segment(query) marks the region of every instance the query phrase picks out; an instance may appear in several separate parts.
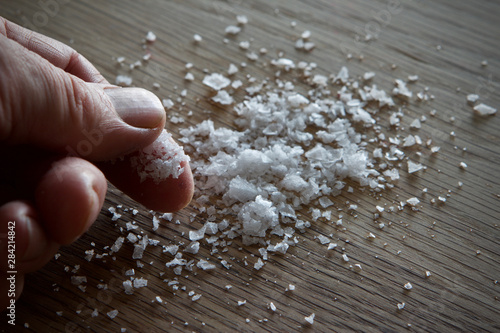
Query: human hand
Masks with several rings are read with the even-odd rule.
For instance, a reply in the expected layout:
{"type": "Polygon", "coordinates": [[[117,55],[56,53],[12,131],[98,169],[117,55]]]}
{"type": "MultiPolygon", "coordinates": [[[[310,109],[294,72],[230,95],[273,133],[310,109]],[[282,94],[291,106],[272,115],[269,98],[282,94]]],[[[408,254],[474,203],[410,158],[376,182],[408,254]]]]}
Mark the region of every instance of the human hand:
{"type": "Polygon", "coordinates": [[[116,186],[149,208],[159,211],[173,211],[186,207],[194,193],[192,175],[188,164],[184,163],[185,172],[175,179],[171,178],[157,184],[151,181],[140,182],[137,174],[126,161],[111,163],[106,161],[132,153],[152,143],[160,134],[165,124],[165,113],[161,103],[154,94],[140,88],[118,88],[108,83],[86,59],[71,48],[59,42],[16,25],[0,17],[0,153],[2,157],[0,168],[0,262],[0,306],[6,307],[10,299],[7,295],[9,288],[6,272],[13,269],[7,265],[9,221],[15,221],[15,241],[16,299],[22,291],[24,274],[38,269],[49,261],[61,245],[70,244],[89,228],[101,210],[107,189],[106,177],[116,186]]]}

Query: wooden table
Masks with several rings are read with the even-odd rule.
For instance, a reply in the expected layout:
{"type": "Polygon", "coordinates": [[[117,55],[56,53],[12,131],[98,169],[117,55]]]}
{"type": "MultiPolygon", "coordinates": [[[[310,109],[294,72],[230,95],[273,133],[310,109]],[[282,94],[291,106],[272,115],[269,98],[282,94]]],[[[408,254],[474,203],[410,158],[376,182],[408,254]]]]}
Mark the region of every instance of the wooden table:
{"type": "MultiPolygon", "coordinates": [[[[261,270],[253,270],[258,248],[241,246],[237,239],[223,256],[233,267],[185,272],[178,277],[163,265],[168,259],[160,248],[148,247],[140,269],[132,258],[133,245],[126,243],[117,254],[87,262],[85,250],[101,253],[119,237],[126,221],[135,220],[145,232],[164,243],[188,243],[186,232],[201,227],[203,220],[188,221],[197,211],[191,206],[173,216],[181,223],[164,222],[156,232],[151,231],[151,213],[112,188],[102,212],[92,229],[73,245],[61,249],[59,258],[50,262],[44,269],[28,276],[24,293],[17,305],[17,330],[40,332],[119,332],[122,327],[128,332],[243,332],[332,331],[500,332],[500,246],[500,116],[476,117],[466,101],[466,94],[477,93],[483,103],[499,108],[500,48],[498,44],[500,4],[492,0],[460,1],[307,0],[245,1],[240,0],[44,1],[1,1],[0,13],[5,17],[69,44],[93,62],[109,81],[128,71],[117,66],[116,57],[124,56],[126,65],[141,59],[147,52],[141,42],[149,30],[157,34],[157,41],[147,47],[153,55],[146,65],[132,71],[133,85],[153,90],[161,98],[177,99],[183,89],[188,89],[184,107],[167,112],[185,117],[185,124],[167,123],[167,128],[178,138],[180,129],[211,117],[217,126],[233,126],[231,111],[206,102],[210,92],[201,82],[204,68],[211,72],[225,72],[229,63],[248,62],[248,66],[236,75],[243,80],[248,73],[260,79],[274,76],[269,63],[281,50],[287,57],[316,63],[318,72],[335,74],[345,64],[353,77],[373,70],[375,84],[390,92],[396,79],[418,74],[419,80],[410,87],[415,93],[427,87],[435,99],[418,103],[414,96],[405,111],[404,123],[425,115],[428,119],[418,133],[423,139],[431,138],[441,149],[433,158],[422,148],[426,171],[410,176],[403,171],[397,186],[380,197],[357,191],[332,198],[337,207],[346,207],[346,201],[359,204],[356,216],[348,215],[344,230],[317,220],[283,256],[273,254],[261,270]],[[393,204],[413,196],[420,198],[419,212],[406,209],[381,216],[386,227],[381,231],[373,220],[376,205],[393,204]],[[149,279],[148,286],[126,296],[122,286],[127,269],[135,267],[135,276],[149,279]],[[235,23],[237,14],[245,14],[250,21],[239,35],[224,41],[224,28],[235,23]],[[249,61],[237,43],[251,39],[252,50],[269,49],[256,63],[249,61]],[[295,40],[307,29],[316,47],[311,53],[294,50],[295,40]],[[315,238],[319,235],[333,235],[340,248],[330,251],[315,238]],[[114,223],[107,208],[121,204],[123,217],[114,223]],[[357,272],[341,259],[343,247],[353,263],[361,263],[363,271],[357,272]],[[194,63],[195,82],[184,81],[186,62],[194,63]],[[87,276],[84,291],[71,283],[71,276],[87,276]],[[314,324],[309,326],[303,318],[315,312],[314,324]],[[122,210],[133,207],[140,209],[137,216],[122,210]],[[115,309],[120,313],[112,320],[106,314],[115,309]],[[443,204],[430,202],[440,196],[448,200],[443,204]],[[199,34],[204,39],[196,45],[192,35],[199,34]],[[409,281],[414,286],[410,292],[402,287],[409,281]],[[176,278],[178,283],[174,286],[162,281],[176,278]],[[285,291],[289,284],[297,286],[295,292],[285,291]],[[191,291],[203,297],[192,302],[191,291]],[[268,309],[270,301],[278,308],[274,313],[268,309]],[[370,242],[367,238],[369,231],[378,236],[370,242]],[[468,164],[466,171],[458,168],[461,161],[468,164]],[[397,305],[405,302],[405,308],[399,311],[397,305]],[[154,90],[153,83],[159,83],[161,88],[154,90]]],[[[203,242],[201,251],[192,258],[212,258],[209,245],[203,242]]],[[[0,325],[6,333],[13,331],[3,318],[0,325]]]]}

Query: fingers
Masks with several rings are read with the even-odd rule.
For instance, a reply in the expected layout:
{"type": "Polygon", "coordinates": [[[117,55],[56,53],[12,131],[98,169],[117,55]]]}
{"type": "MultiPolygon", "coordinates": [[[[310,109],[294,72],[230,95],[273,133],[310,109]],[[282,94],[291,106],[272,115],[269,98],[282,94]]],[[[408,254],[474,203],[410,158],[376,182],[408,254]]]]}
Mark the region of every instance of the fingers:
{"type": "MultiPolygon", "coordinates": [[[[148,208],[160,212],[172,212],[177,211],[187,206],[192,198],[194,190],[194,185],[192,173],[188,161],[181,162],[180,166],[183,171],[178,177],[171,176],[161,181],[156,181],[152,178],[147,177],[142,180],[138,173],[137,168],[131,163],[131,159],[135,158],[139,153],[133,153],[118,161],[99,163],[98,165],[107,177],[114,185],[132,198],[141,203],[148,208]]],[[[153,146],[166,147],[171,147],[170,149],[176,150],[177,143],[175,143],[171,137],[168,144],[164,145],[160,141],[166,136],[162,135],[152,146],[148,146],[146,150],[153,146]]],[[[168,154],[171,152],[162,152],[162,149],[155,150],[155,154],[168,154]]],[[[182,154],[182,151],[175,153],[182,154]]],[[[158,158],[163,156],[155,156],[158,158]]]]}
{"type": "Polygon", "coordinates": [[[50,260],[57,250],[59,245],[49,239],[43,228],[34,208],[28,202],[20,201],[14,201],[0,206],[0,257],[0,270],[5,272],[12,271],[16,271],[20,273],[25,273],[34,271],[40,268],[50,260]],[[9,261],[10,257],[12,261],[9,261]]]}
{"type": "Polygon", "coordinates": [[[70,47],[60,42],[40,34],[24,28],[1,17],[0,18],[0,33],[10,39],[15,41],[27,49],[39,55],[48,61],[53,65],[65,71],[78,77],[87,82],[102,83],[108,83],[93,65],[85,58],[70,47]]]}
{"type": "Polygon", "coordinates": [[[0,34],[0,86],[0,140],[12,144],[30,144],[62,154],[79,156],[94,161],[111,159],[134,151],[151,143],[161,132],[164,126],[166,117],[162,103],[153,93],[139,88],[109,88],[112,86],[86,82],[53,65],[37,54],[25,51],[24,47],[0,34]]]}
{"type": "Polygon", "coordinates": [[[59,160],[53,163],[51,168],[42,177],[35,191],[35,197],[36,207],[40,217],[44,224],[44,229],[50,239],[60,244],[70,244],[89,228],[98,216],[104,201],[107,188],[107,183],[105,177],[99,169],[89,162],[80,158],[68,157],[59,160]]]}

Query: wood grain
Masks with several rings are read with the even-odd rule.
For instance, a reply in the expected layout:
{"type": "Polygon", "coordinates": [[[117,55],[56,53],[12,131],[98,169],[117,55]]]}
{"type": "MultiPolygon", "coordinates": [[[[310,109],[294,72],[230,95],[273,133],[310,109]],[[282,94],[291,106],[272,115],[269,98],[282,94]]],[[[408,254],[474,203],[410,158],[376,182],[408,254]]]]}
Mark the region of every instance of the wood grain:
{"type": "MultiPolygon", "coordinates": [[[[428,119],[417,133],[425,140],[431,138],[441,149],[435,158],[424,153],[421,159],[428,169],[414,177],[405,173],[395,188],[379,196],[357,191],[333,198],[336,206],[345,210],[349,202],[358,204],[357,214],[346,215],[344,229],[317,220],[285,256],[273,255],[259,272],[253,269],[258,249],[235,242],[219,255],[233,265],[229,270],[221,266],[210,272],[198,270],[177,276],[163,264],[172,259],[158,248],[148,247],[140,269],[132,258],[133,247],[126,243],[118,253],[103,259],[84,260],[86,249],[101,253],[119,237],[126,221],[136,221],[150,236],[163,242],[189,242],[185,233],[200,227],[205,220],[192,205],[174,216],[174,222],[164,223],[153,233],[150,212],[111,187],[102,213],[90,231],[73,245],[61,249],[59,259],[27,277],[25,291],[17,306],[17,331],[52,332],[120,332],[121,327],[130,332],[290,332],[294,331],[329,332],[367,331],[396,332],[500,332],[500,285],[500,227],[500,116],[476,118],[465,98],[468,93],[478,93],[484,103],[499,108],[500,51],[498,42],[500,3],[493,1],[403,1],[391,12],[390,1],[291,0],[267,1],[217,0],[71,1],[53,0],[58,4],[48,16],[39,1],[1,1],[0,12],[2,16],[72,45],[98,68],[111,83],[119,73],[129,73],[116,65],[115,57],[124,56],[128,65],[150,51],[153,59],[131,73],[135,85],[153,90],[153,83],[159,83],[158,97],[177,99],[184,88],[188,91],[183,106],[170,113],[186,117],[183,125],[168,123],[167,128],[178,138],[180,129],[209,118],[218,126],[233,127],[233,113],[206,102],[209,91],[200,83],[205,71],[224,72],[230,63],[249,63],[236,77],[242,79],[248,74],[260,79],[274,75],[268,62],[282,52],[289,57],[317,63],[319,73],[337,73],[342,65],[348,65],[352,78],[374,70],[376,85],[390,92],[394,79],[416,74],[421,78],[411,88],[417,92],[427,87],[435,99],[420,103],[411,101],[405,111],[404,126],[424,114],[428,119]],[[372,216],[376,205],[393,205],[414,195],[422,200],[419,212],[405,210],[383,215],[378,221],[388,226],[380,231],[372,216]],[[150,283],[132,295],[124,295],[122,282],[129,267],[150,283]],[[223,43],[225,26],[236,23],[236,14],[247,14],[249,23],[239,35],[223,43]],[[303,30],[310,30],[316,47],[310,54],[294,50],[294,43],[303,30]],[[269,52],[253,64],[237,44],[252,37],[252,49],[268,48],[269,52]],[[120,204],[125,208],[139,207],[138,216],[125,212],[119,221],[113,222],[107,208],[120,204]],[[320,234],[330,236],[339,243],[339,248],[330,252],[314,238],[320,234]],[[357,274],[341,259],[342,249],[364,269],[357,274]],[[87,275],[86,292],[71,284],[71,275],[87,275]],[[144,51],[141,41],[150,29],[159,39],[144,51]],[[187,83],[184,79],[186,62],[194,63],[195,82],[187,83]],[[163,279],[178,279],[180,289],[174,290],[163,279]],[[446,204],[431,204],[432,197],[447,196],[446,204]],[[303,317],[316,313],[314,325],[306,325],[303,317]],[[378,35],[371,41],[362,41],[367,31],[378,35]],[[117,308],[119,315],[112,320],[105,313],[117,308]],[[195,32],[204,37],[200,45],[193,42],[195,32]],[[189,291],[203,296],[193,303],[189,291]],[[414,289],[405,292],[403,285],[410,281],[414,289]],[[466,171],[457,167],[462,160],[469,165],[466,171]],[[289,283],[297,286],[294,292],[285,291],[289,283]],[[370,231],[378,237],[370,242],[366,237],[370,231]],[[278,308],[274,313],[267,308],[270,301],[278,308]],[[406,305],[400,312],[396,306],[403,301],[406,305]],[[98,289],[100,283],[107,284],[107,289],[98,289]],[[164,303],[152,301],[159,295],[164,303]],[[438,111],[435,117],[430,116],[431,109],[438,111]],[[99,316],[91,316],[95,308],[99,316]]],[[[196,259],[210,257],[211,246],[204,243],[196,259]]],[[[1,331],[13,331],[4,318],[0,320],[1,331]]]]}

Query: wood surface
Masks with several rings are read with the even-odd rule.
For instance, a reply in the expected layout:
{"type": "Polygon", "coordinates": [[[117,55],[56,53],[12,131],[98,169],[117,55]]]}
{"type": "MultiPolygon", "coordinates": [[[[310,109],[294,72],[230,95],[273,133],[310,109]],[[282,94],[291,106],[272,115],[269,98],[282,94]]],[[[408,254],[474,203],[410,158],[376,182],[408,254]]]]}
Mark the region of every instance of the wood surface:
{"type": "MultiPolygon", "coordinates": [[[[175,291],[162,280],[177,277],[163,265],[169,258],[158,248],[148,247],[140,269],[132,258],[133,247],[129,244],[108,258],[85,261],[85,251],[92,249],[101,254],[122,234],[119,229],[127,221],[136,220],[145,233],[164,242],[188,242],[187,231],[201,228],[202,222],[192,205],[173,216],[181,223],[165,222],[153,233],[150,212],[111,187],[103,211],[90,231],[73,245],[62,248],[59,257],[37,272],[27,276],[24,294],[17,304],[17,332],[121,332],[199,332],[500,332],[500,228],[500,115],[483,118],[474,115],[465,95],[478,92],[483,103],[499,108],[500,48],[498,43],[500,2],[483,0],[402,1],[397,9],[391,7],[392,0],[313,0],[247,1],[237,0],[51,1],[1,1],[0,15],[71,45],[93,63],[110,82],[129,71],[117,66],[115,58],[124,56],[128,65],[150,51],[153,58],[145,65],[131,72],[134,85],[153,90],[159,97],[177,99],[184,88],[188,90],[182,107],[167,112],[185,117],[185,124],[167,123],[167,129],[178,139],[179,129],[212,118],[217,126],[233,127],[231,110],[205,102],[211,92],[201,84],[204,68],[211,72],[226,72],[229,63],[249,63],[236,77],[243,79],[248,74],[261,79],[274,75],[269,63],[281,51],[289,58],[317,63],[317,72],[334,75],[345,64],[353,77],[373,70],[376,84],[389,92],[395,79],[417,74],[420,79],[411,87],[416,93],[427,87],[435,99],[424,103],[409,102],[405,123],[423,115],[429,119],[418,133],[424,139],[430,138],[442,149],[434,158],[425,153],[421,159],[428,169],[410,177],[405,171],[394,189],[377,196],[359,190],[332,198],[337,207],[347,208],[347,202],[359,204],[356,216],[347,214],[344,230],[316,220],[284,256],[272,255],[260,271],[253,270],[257,249],[234,242],[222,256],[232,264],[231,269],[185,272],[178,277],[179,289],[175,291]],[[393,205],[414,195],[422,201],[418,213],[408,209],[381,216],[387,227],[380,231],[372,218],[376,205],[393,205]],[[150,283],[130,296],[123,293],[122,282],[129,267],[150,283]],[[241,33],[224,43],[224,27],[235,23],[237,14],[244,14],[250,20],[241,33]],[[239,41],[252,39],[252,49],[268,48],[268,53],[252,64],[238,46],[239,41]],[[312,52],[295,51],[294,42],[304,30],[310,30],[316,47],[312,52]],[[137,217],[126,211],[118,222],[113,222],[107,208],[121,204],[125,208],[139,208],[137,217]],[[330,252],[315,237],[330,234],[340,247],[330,252]],[[70,283],[72,275],[85,275],[88,279],[85,292],[70,283]],[[342,248],[363,270],[357,273],[341,260],[342,248]],[[187,83],[184,79],[186,62],[194,63],[195,82],[187,83]],[[141,42],[149,30],[159,38],[144,51],[141,42]],[[372,31],[377,35],[372,41],[364,41],[364,33],[372,31]],[[315,312],[314,325],[308,325],[303,318],[315,312]],[[430,203],[440,195],[448,198],[445,204],[430,203]],[[203,296],[197,301],[191,301],[190,290],[203,296]],[[105,314],[114,309],[120,311],[113,320],[105,314]],[[193,42],[195,32],[204,38],[198,45],[193,42]],[[403,285],[410,281],[414,288],[405,292],[403,285]],[[267,308],[270,301],[278,307],[274,313],[267,308]],[[469,165],[465,171],[458,167],[461,160],[469,165]],[[290,283],[297,287],[293,292],[284,291],[290,283]],[[372,241],[366,239],[370,231],[378,237],[372,241]],[[405,308],[399,311],[396,304],[405,302],[405,308]],[[100,282],[108,285],[108,289],[98,289],[100,282]],[[431,109],[438,111],[435,117],[430,116],[431,109]],[[164,302],[153,301],[158,295],[164,302]],[[99,316],[91,316],[95,308],[99,316]],[[155,90],[152,83],[162,86],[155,90]]],[[[192,258],[209,258],[211,246],[203,242],[201,251],[192,258]]],[[[14,331],[2,316],[0,323],[3,332],[14,331]]]]}

